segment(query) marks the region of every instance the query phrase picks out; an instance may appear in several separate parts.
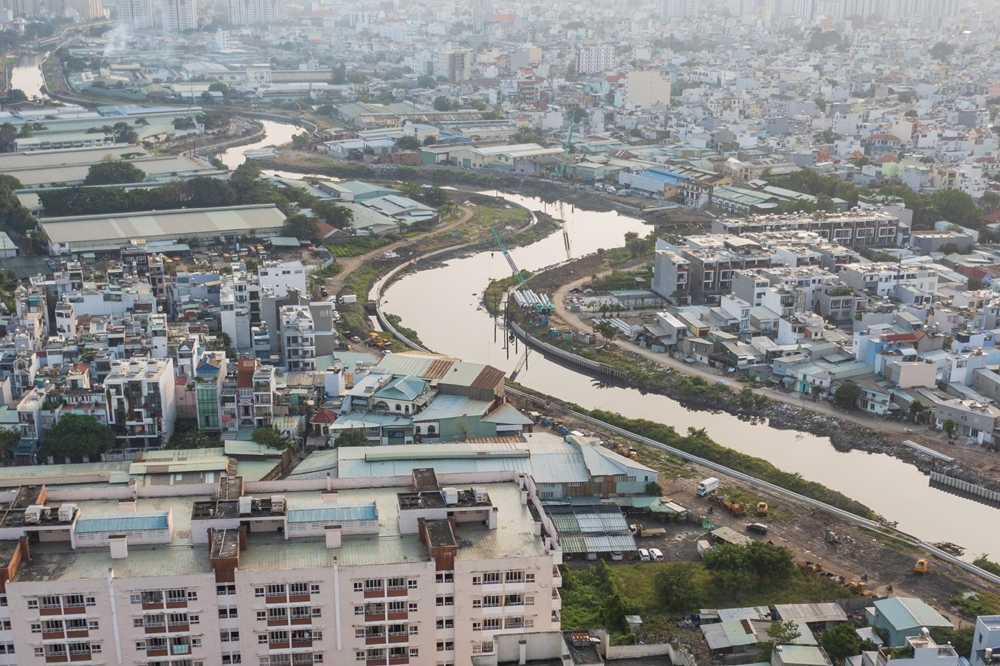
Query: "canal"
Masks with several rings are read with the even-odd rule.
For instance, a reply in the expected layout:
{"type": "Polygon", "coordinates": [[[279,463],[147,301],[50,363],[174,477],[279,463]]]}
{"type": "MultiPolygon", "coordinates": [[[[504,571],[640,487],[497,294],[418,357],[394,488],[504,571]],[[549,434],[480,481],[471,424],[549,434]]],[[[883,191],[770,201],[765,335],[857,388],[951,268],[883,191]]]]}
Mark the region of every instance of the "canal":
{"type": "MultiPolygon", "coordinates": [[[[669,398],[625,388],[603,386],[591,378],[532,353],[527,368],[518,373],[518,381],[528,387],[590,409],[598,408],[669,424],[682,433],[689,427],[704,428],[717,443],[767,460],[778,467],[823,484],[861,502],[891,520],[898,521],[900,529],[928,542],[950,541],[966,547],[966,560],[984,552],[1000,554],[1000,533],[986,528],[1000,517],[996,509],[928,487],[928,479],[914,467],[889,456],[855,451],[838,453],[827,438],[744,423],[731,415],[689,411],[669,398]]],[[[417,331],[425,345],[434,351],[512,371],[519,361],[495,343],[493,318],[480,307],[480,297],[489,280],[509,276],[509,267],[500,252],[485,252],[444,262],[441,266],[404,276],[385,291],[383,311],[400,316],[404,325],[417,331]]],[[[625,232],[649,233],[645,222],[613,212],[584,211],[530,197],[502,195],[511,202],[552,215],[565,223],[569,246],[559,232],[512,252],[521,268],[533,271],[604,248],[622,246],[625,232]]],[[[218,156],[232,170],[244,162],[243,151],[287,143],[299,129],[292,124],[263,120],[267,137],[253,144],[230,148],[218,156]]],[[[37,64],[14,68],[14,81],[28,96],[39,95],[42,78],[37,64]]],[[[304,174],[278,173],[294,178],[304,174]]]]}

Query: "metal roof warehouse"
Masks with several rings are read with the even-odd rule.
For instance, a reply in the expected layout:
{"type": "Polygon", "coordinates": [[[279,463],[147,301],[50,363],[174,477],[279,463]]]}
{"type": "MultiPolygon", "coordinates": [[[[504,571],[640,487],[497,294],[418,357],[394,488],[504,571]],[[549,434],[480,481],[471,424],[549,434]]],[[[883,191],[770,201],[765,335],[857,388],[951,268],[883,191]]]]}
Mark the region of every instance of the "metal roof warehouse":
{"type": "Polygon", "coordinates": [[[241,235],[272,236],[281,229],[286,216],[272,204],[219,208],[185,209],[145,213],[127,213],[108,215],[75,216],[40,219],[39,225],[49,239],[51,255],[100,250],[117,250],[129,245],[135,240],[172,240],[194,236],[205,238],[241,235]]]}

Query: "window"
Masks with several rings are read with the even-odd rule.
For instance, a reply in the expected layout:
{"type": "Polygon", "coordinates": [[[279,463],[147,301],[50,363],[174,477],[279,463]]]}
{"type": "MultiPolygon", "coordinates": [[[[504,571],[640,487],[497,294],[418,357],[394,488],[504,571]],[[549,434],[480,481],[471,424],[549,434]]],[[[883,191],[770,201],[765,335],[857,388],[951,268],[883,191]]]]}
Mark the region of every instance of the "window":
{"type": "Polygon", "coordinates": [[[316,595],[315,594],[320,594],[320,585],[318,584],[312,583],[314,584],[310,584],[310,594],[316,595]]]}
{"type": "Polygon", "coordinates": [[[321,616],[321,609],[319,608],[312,608],[312,617],[315,618],[320,618],[321,616]]]}
{"type": "Polygon", "coordinates": [[[519,583],[524,582],[524,571],[507,571],[505,574],[505,582],[510,583],[519,583]]]}
{"type": "Polygon", "coordinates": [[[473,621],[472,625],[472,629],[475,633],[482,630],[482,621],[473,621]]]}
{"type": "Polygon", "coordinates": [[[267,615],[266,611],[257,611],[256,614],[256,618],[258,621],[262,621],[267,619],[267,615]]]}
{"type": "Polygon", "coordinates": [[[258,644],[267,644],[268,642],[268,636],[264,634],[260,634],[262,635],[258,635],[258,644]]]}
{"type": "Polygon", "coordinates": [[[528,583],[534,583],[535,581],[535,573],[533,572],[526,572],[524,575],[525,582],[528,583]]]}
{"type": "Polygon", "coordinates": [[[365,638],[365,630],[363,627],[360,627],[356,628],[355,633],[356,638],[365,638]]]}
{"type": "Polygon", "coordinates": [[[196,601],[197,599],[197,591],[193,590],[189,590],[188,592],[187,590],[187,600],[190,601],[196,601]]]}
{"type": "Polygon", "coordinates": [[[387,580],[388,584],[388,588],[392,590],[399,590],[406,589],[406,578],[391,578],[387,580]]]}
{"type": "Polygon", "coordinates": [[[473,607],[474,609],[483,607],[483,599],[481,598],[474,598],[473,601],[473,607]]]}
{"type": "Polygon", "coordinates": [[[383,588],[383,579],[369,579],[364,582],[364,587],[365,591],[381,591],[383,588]]]}
{"type": "Polygon", "coordinates": [[[41,599],[41,608],[57,608],[61,607],[61,602],[60,597],[56,596],[43,596],[41,599]]]}
{"type": "Polygon", "coordinates": [[[265,596],[265,588],[263,587],[255,587],[254,590],[254,594],[255,598],[260,598],[265,596]]]}
{"type": "Polygon", "coordinates": [[[417,589],[418,585],[418,581],[415,579],[409,579],[407,582],[407,588],[410,589],[417,589]]]}
{"type": "Polygon", "coordinates": [[[483,598],[483,608],[501,607],[501,597],[498,595],[488,595],[483,598]]]}
{"type": "Polygon", "coordinates": [[[36,599],[31,599],[27,600],[27,608],[30,609],[38,609],[39,607],[39,601],[36,599]]]}
{"type": "Polygon", "coordinates": [[[42,631],[42,625],[39,623],[33,623],[30,625],[31,633],[41,633],[42,631]]]}
{"type": "Polygon", "coordinates": [[[85,605],[89,607],[97,606],[96,605],[96,599],[97,598],[89,596],[85,598],[85,605]]]}
{"type": "Polygon", "coordinates": [[[235,584],[221,584],[217,586],[217,595],[221,596],[228,595],[232,595],[236,594],[236,588],[235,584]]]}
{"type": "Polygon", "coordinates": [[[186,600],[186,591],[182,589],[180,590],[167,590],[167,602],[180,602],[186,600]]]}
{"type": "Polygon", "coordinates": [[[408,605],[408,611],[412,613],[414,613],[418,611],[418,604],[415,602],[410,602],[408,605]]]}
{"type": "Polygon", "coordinates": [[[230,607],[226,608],[219,608],[219,618],[234,618],[238,617],[237,607],[230,607]]]}
{"type": "Polygon", "coordinates": [[[419,629],[418,625],[413,624],[415,625],[409,625],[408,630],[409,635],[418,635],[418,629],[419,629]]]}
{"type": "Polygon", "coordinates": [[[414,647],[410,647],[408,653],[410,658],[415,658],[419,656],[419,652],[418,648],[414,647]]]}
{"type": "Polygon", "coordinates": [[[454,641],[437,641],[437,652],[446,651],[454,651],[454,641]]]}
{"type": "Polygon", "coordinates": [[[366,652],[364,651],[360,651],[356,652],[356,661],[366,661],[366,652]]]}
{"type": "MultiPolygon", "coordinates": [[[[241,655],[239,652],[232,652],[234,653],[222,654],[222,664],[242,664],[241,655]]],[[[197,666],[199,662],[195,662],[195,666],[197,666]]],[[[266,657],[261,659],[267,659],[266,657]]]]}
{"type": "Polygon", "coordinates": [[[354,592],[363,592],[364,588],[364,584],[361,582],[354,582],[353,586],[354,592]]]}
{"type": "Polygon", "coordinates": [[[220,638],[221,642],[239,642],[239,632],[236,630],[223,630],[220,634],[220,638]]]}
{"type": "Polygon", "coordinates": [[[305,595],[309,593],[308,591],[309,589],[307,583],[293,583],[289,585],[289,595],[305,595]]]}
{"type": "Polygon", "coordinates": [[[501,582],[500,572],[483,572],[483,584],[497,584],[501,582]]]}
{"type": "Polygon", "coordinates": [[[37,657],[44,657],[45,653],[44,652],[44,648],[39,647],[35,647],[34,650],[34,656],[37,657]]]}
{"type": "Polygon", "coordinates": [[[476,586],[484,584],[483,583],[483,579],[481,575],[474,575],[472,579],[472,584],[476,586]]]}
{"type": "Polygon", "coordinates": [[[137,618],[133,620],[133,627],[136,628],[141,628],[144,626],[144,622],[142,618],[137,618]]]}
{"type": "Polygon", "coordinates": [[[281,596],[285,596],[285,584],[268,584],[266,591],[266,596],[270,597],[281,596]]]}
{"type": "Polygon", "coordinates": [[[445,606],[454,606],[454,597],[450,595],[445,596],[437,596],[436,602],[436,606],[440,607],[445,606]]]}
{"type": "Polygon", "coordinates": [[[454,572],[450,571],[445,572],[438,572],[436,575],[436,583],[452,583],[454,580],[454,572]]]}
{"type": "Polygon", "coordinates": [[[436,624],[436,629],[442,629],[453,628],[454,624],[454,618],[444,618],[442,619],[437,619],[436,624]]]}
{"type": "Polygon", "coordinates": [[[533,606],[535,600],[534,596],[529,595],[524,597],[524,604],[527,606],[533,606]]]}
{"type": "Polygon", "coordinates": [[[196,625],[200,623],[200,617],[197,615],[189,615],[189,624],[192,625],[196,625]]]}
{"type": "Polygon", "coordinates": [[[486,631],[490,631],[497,630],[501,629],[501,622],[500,618],[485,618],[483,621],[483,629],[486,631]]]}
{"type": "Polygon", "coordinates": [[[137,641],[135,644],[135,650],[141,652],[146,650],[146,642],[144,641],[137,641]]]}

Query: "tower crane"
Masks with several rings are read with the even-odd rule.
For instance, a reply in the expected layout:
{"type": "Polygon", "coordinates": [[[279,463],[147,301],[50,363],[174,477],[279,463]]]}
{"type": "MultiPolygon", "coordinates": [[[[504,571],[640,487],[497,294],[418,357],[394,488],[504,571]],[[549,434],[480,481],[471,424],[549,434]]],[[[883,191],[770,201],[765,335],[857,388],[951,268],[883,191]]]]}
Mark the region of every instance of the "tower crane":
{"type": "Polygon", "coordinates": [[[508,249],[495,229],[490,230],[499,248],[517,280],[525,301],[537,312],[541,314],[551,314],[554,309],[551,303],[546,300],[544,301],[534,295],[527,285],[521,271],[516,264],[508,249]]]}
{"type": "Polygon", "coordinates": [[[571,119],[567,141],[565,145],[565,150],[560,164],[555,171],[556,178],[561,180],[564,176],[566,163],[572,144],[574,129],[576,120],[577,110],[574,108],[571,115],[571,119]]]}

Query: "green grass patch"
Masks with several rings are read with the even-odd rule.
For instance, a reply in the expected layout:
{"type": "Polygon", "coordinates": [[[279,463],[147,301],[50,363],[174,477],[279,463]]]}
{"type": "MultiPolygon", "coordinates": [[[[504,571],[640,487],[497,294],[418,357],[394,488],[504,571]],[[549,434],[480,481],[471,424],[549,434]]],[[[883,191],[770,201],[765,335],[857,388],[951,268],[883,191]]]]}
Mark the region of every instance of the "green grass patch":
{"type": "Polygon", "coordinates": [[[591,282],[590,287],[596,291],[626,290],[640,288],[648,288],[652,279],[652,270],[644,269],[633,271],[627,271],[613,270],[610,274],[597,278],[591,282]],[[645,281],[645,287],[638,287],[635,278],[643,278],[645,281]]]}
{"type": "Polygon", "coordinates": [[[791,519],[795,515],[780,505],[749,490],[736,486],[721,486],[718,491],[718,496],[733,502],[743,503],[747,508],[747,519],[757,519],[756,509],[759,502],[768,502],[768,515],[759,518],[770,522],[781,521],[791,519]]]}
{"type": "Polygon", "coordinates": [[[411,341],[418,344],[422,344],[422,343],[416,331],[402,325],[400,316],[391,314],[386,314],[385,317],[396,330],[411,341]]]}
{"type": "Polygon", "coordinates": [[[989,555],[985,553],[983,553],[973,560],[973,564],[978,567],[995,575],[1000,576],[1000,564],[999,564],[988,559],[989,555]]]}
{"type": "Polygon", "coordinates": [[[359,301],[367,300],[368,294],[373,284],[378,278],[380,274],[376,268],[369,266],[361,266],[348,276],[343,287],[342,292],[356,294],[359,301]]]}
{"type": "Polygon", "coordinates": [[[686,436],[679,435],[673,427],[643,419],[631,419],[602,410],[584,411],[590,416],[697,456],[764,480],[792,491],[869,519],[876,519],[875,514],[869,508],[842,494],[815,482],[806,480],[799,475],[781,470],[765,460],[736,451],[720,445],[712,440],[703,429],[689,429],[686,436]]]}
{"type": "Polygon", "coordinates": [[[550,216],[540,213],[535,213],[539,216],[539,221],[531,227],[513,236],[506,242],[510,245],[524,246],[546,237],[558,230],[560,225],[550,216]]]}
{"type": "Polygon", "coordinates": [[[339,311],[341,315],[340,327],[342,332],[346,337],[355,336],[364,339],[368,338],[368,334],[372,329],[371,322],[360,303],[340,306],[339,311]]]}
{"type": "Polygon", "coordinates": [[[393,243],[398,238],[391,236],[367,236],[357,237],[346,243],[327,245],[329,250],[335,257],[348,257],[359,256],[368,252],[393,243]]]}
{"type": "Polygon", "coordinates": [[[983,592],[978,591],[955,595],[949,602],[961,616],[971,620],[979,616],[1000,614],[1000,594],[992,592],[983,592]]]}

